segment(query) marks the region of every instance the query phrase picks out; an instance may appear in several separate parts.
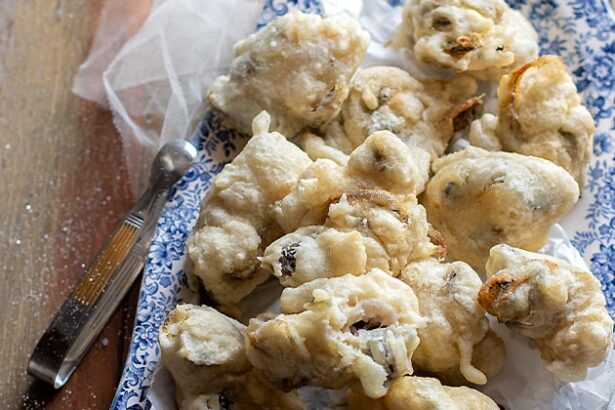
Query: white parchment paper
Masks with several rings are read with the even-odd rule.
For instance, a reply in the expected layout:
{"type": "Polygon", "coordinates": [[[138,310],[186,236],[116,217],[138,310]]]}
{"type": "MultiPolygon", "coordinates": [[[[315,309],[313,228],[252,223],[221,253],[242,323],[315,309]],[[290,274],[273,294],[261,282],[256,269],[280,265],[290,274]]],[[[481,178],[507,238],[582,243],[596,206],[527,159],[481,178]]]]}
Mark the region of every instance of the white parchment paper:
{"type": "MultiPolygon", "coordinates": [[[[82,66],[74,85],[74,91],[81,96],[109,106],[122,137],[132,177],[136,177],[135,164],[152,156],[161,144],[173,139],[187,137],[202,114],[207,87],[216,76],[226,72],[232,57],[232,44],[254,30],[263,4],[262,0],[115,0],[108,1],[89,59],[82,66]],[[130,7],[140,7],[139,12],[131,12],[130,7]]],[[[504,338],[508,352],[508,360],[501,374],[480,388],[508,410],[554,409],[615,409],[615,356],[612,351],[606,362],[590,371],[587,379],[577,383],[559,383],[544,367],[537,351],[529,340],[512,333],[495,322],[494,329],[504,338]]],[[[404,68],[416,77],[451,75],[445,71],[435,71],[418,63],[408,53],[385,47],[401,19],[400,11],[382,0],[322,0],[324,12],[331,15],[342,13],[357,19],[372,37],[364,66],[392,65],[404,68]]],[[[159,368],[148,394],[153,409],[175,409],[173,381],[166,370],[159,368]]],[[[570,243],[563,229],[556,225],[552,230],[549,242],[542,252],[587,268],[582,258],[570,243]]],[[[311,409],[324,409],[339,393],[310,388],[301,390],[311,409]]],[[[252,298],[252,307],[275,306],[270,303],[280,289],[270,285],[252,298]]],[[[493,111],[495,85],[482,85],[486,95],[486,111],[493,111]]]]}

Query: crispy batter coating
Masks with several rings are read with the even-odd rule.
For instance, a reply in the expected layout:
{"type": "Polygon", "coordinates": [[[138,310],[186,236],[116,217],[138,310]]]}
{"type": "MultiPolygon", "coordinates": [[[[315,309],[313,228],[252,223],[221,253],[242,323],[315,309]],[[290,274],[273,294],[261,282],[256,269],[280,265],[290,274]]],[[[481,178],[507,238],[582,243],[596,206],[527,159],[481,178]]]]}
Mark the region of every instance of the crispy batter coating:
{"type": "Polygon", "coordinates": [[[469,266],[463,262],[441,263],[434,259],[428,259],[424,261],[409,264],[402,272],[401,279],[413,289],[419,301],[421,315],[428,319],[427,326],[419,330],[420,343],[413,356],[413,364],[416,370],[429,373],[456,384],[460,379],[477,384],[485,384],[488,377],[496,376],[504,364],[506,352],[502,341],[492,332],[488,335],[489,325],[483,308],[478,304],[477,299],[482,283],[477,273],[469,266]],[[483,342],[495,348],[490,350],[473,348],[487,338],[496,340],[483,342]],[[485,368],[477,367],[489,363],[485,368]],[[477,357],[486,353],[487,357],[477,357]]]}
{"type": "Polygon", "coordinates": [[[213,393],[219,391],[225,386],[236,382],[240,375],[250,370],[251,366],[245,355],[243,336],[245,326],[207,306],[178,305],[168,316],[159,333],[159,339],[162,363],[169,370],[184,396],[192,396],[204,393],[213,393]]]}
{"type": "Polygon", "coordinates": [[[304,408],[295,393],[285,393],[275,389],[264,381],[258,371],[253,370],[245,355],[244,336],[245,326],[207,306],[179,305],[170,313],[160,331],[159,337],[162,364],[171,372],[176,384],[177,399],[181,409],[187,410],[248,409],[258,408],[276,410],[294,409],[299,410],[304,408]]]}
{"type": "MultiPolygon", "coordinates": [[[[272,243],[265,251],[261,261],[263,267],[271,271],[279,279],[281,284],[286,287],[295,287],[311,280],[323,277],[335,277],[347,274],[358,275],[365,273],[367,267],[383,262],[383,255],[376,261],[368,259],[363,237],[360,232],[353,230],[345,232],[324,226],[318,225],[314,226],[302,227],[272,243]]],[[[366,242],[371,238],[365,238],[366,242]]],[[[382,248],[375,251],[383,251],[382,248]]]]}
{"type": "Polygon", "coordinates": [[[178,403],[180,410],[222,410],[220,403],[220,399],[218,394],[203,394],[196,396],[191,396],[182,400],[178,403]]]}
{"type": "Polygon", "coordinates": [[[277,132],[267,132],[270,118],[264,113],[254,119],[254,136],[237,157],[212,179],[212,186],[201,205],[201,212],[194,232],[187,242],[188,254],[194,265],[194,272],[201,280],[205,288],[216,302],[229,308],[237,303],[268,277],[269,273],[259,268],[257,256],[261,255],[265,247],[283,233],[275,221],[272,209],[274,202],[283,198],[291,189],[301,174],[312,162],[306,154],[277,132]]]}
{"type": "Polygon", "coordinates": [[[191,396],[179,401],[179,406],[180,410],[252,410],[256,409],[263,410],[305,410],[306,406],[302,402],[296,392],[285,393],[274,388],[264,380],[258,371],[253,370],[243,376],[238,383],[228,386],[223,390],[217,393],[203,394],[196,396],[191,396]]]}
{"type": "Polygon", "coordinates": [[[399,46],[412,48],[418,60],[424,63],[452,69],[483,79],[496,80],[503,74],[537,57],[538,53],[537,35],[530,23],[517,11],[512,10],[503,0],[406,0],[403,13],[403,20],[400,26],[394,43],[399,46]]]}
{"type": "Polygon", "coordinates": [[[446,243],[448,256],[453,260],[461,260],[471,265],[475,270],[482,272],[491,247],[496,244],[504,243],[534,251],[540,249],[546,242],[550,227],[569,211],[578,200],[579,190],[575,181],[564,169],[544,159],[505,152],[490,152],[477,148],[470,148],[444,157],[433,163],[434,176],[427,185],[423,200],[429,221],[443,236],[446,243]]]}
{"type": "Polygon", "coordinates": [[[347,275],[335,278],[313,280],[296,288],[285,288],[281,298],[281,314],[268,321],[250,319],[246,335],[246,348],[248,359],[257,368],[274,384],[287,389],[309,384],[329,388],[340,388],[347,385],[373,399],[386,395],[388,380],[412,373],[411,355],[419,342],[416,329],[424,325],[424,319],[418,314],[418,302],[410,287],[380,270],[375,269],[362,276],[347,275]]]}
{"type": "Polygon", "coordinates": [[[502,151],[502,146],[496,135],[496,130],[498,122],[498,117],[490,113],[486,113],[481,117],[473,121],[472,121],[468,138],[469,142],[472,146],[479,147],[491,151],[502,151]]]}
{"type": "Polygon", "coordinates": [[[486,395],[476,390],[466,387],[451,387],[442,385],[436,378],[414,377],[406,376],[393,381],[386,396],[377,400],[373,400],[362,395],[351,391],[348,394],[348,408],[354,410],[486,410],[498,410],[499,408],[495,402],[486,395]]]}
{"type": "Polygon", "coordinates": [[[613,322],[605,307],[606,302],[599,281],[589,272],[561,260],[504,245],[497,245],[491,249],[487,267],[488,280],[481,289],[478,302],[489,312],[510,328],[534,340],[548,369],[563,381],[583,380],[586,376],[588,368],[596,366],[605,360],[612,345],[613,322]]]}
{"type": "MultiPolygon", "coordinates": [[[[298,144],[308,155],[312,160],[323,159],[327,159],[333,161],[338,165],[343,166],[347,163],[348,159],[346,152],[352,152],[352,147],[343,134],[342,135],[343,140],[339,140],[343,143],[348,142],[344,148],[338,148],[315,133],[311,131],[306,131],[301,134],[298,139],[298,144]]],[[[339,129],[340,134],[344,132],[338,121],[333,121],[327,129],[339,129]]],[[[418,154],[416,160],[423,161],[424,155],[418,154]]],[[[421,167],[425,170],[425,164],[421,167]]]]}
{"type": "Polygon", "coordinates": [[[326,159],[319,159],[306,169],[290,192],[276,204],[276,219],[285,232],[291,232],[302,226],[321,225],[325,222],[330,203],[345,193],[351,193],[363,190],[384,190],[390,192],[399,202],[406,202],[422,189],[428,177],[414,160],[410,149],[403,142],[388,131],[381,131],[373,134],[354,150],[343,166],[326,159]]]}
{"type": "Polygon", "coordinates": [[[359,191],[351,194],[345,194],[330,205],[328,215],[324,225],[303,227],[273,242],[265,251],[261,261],[262,265],[280,279],[281,285],[294,287],[317,278],[342,276],[346,274],[361,275],[374,268],[378,268],[396,276],[410,261],[422,259],[438,252],[438,247],[431,243],[429,236],[430,227],[423,207],[413,202],[401,203],[385,191],[359,191]]]}
{"type": "Polygon", "coordinates": [[[317,15],[293,12],[276,19],[257,32],[238,42],[234,49],[235,58],[231,65],[229,74],[217,78],[209,90],[209,100],[213,106],[225,114],[234,126],[241,131],[248,132],[253,117],[263,110],[270,112],[273,118],[273,129],[289,137],[293,136],[306,126],[317,127],[327,123],[337,115],[348,94],[348,82],[364,57],[369,41],[369,35],[351,19],[341,16],[323,18],[317,15]]]}
{"type": "MultiPolygon", "coordinates": [[[[539,58],[523,66],[501,79],[498,88],[498,116],[496,128],[491,134],[498,140],[504,150],[540,157],[550,160],[566,169],[575,179],[582,189],[585,184],[585,177],[591,156],[594,122],[588,110],[582,105],[576,87],[560,57],[549,55],[539,58]]],[[[475,145],[482,146],[479,141],[473,141],[475,145]]]]}
{"type": "MultiPolygon", "coordinates": [[[[408,145],[422,149],[435,159],[443,154],[455,129],[455,121],[461,114],[481,103],[480,99],[468,99],[476,90],[476,82],[470,77],[458,77],[450,82],[426,81],[421,82],[411,77],[407,72],[395,67],[380,66],[365,69],[359,72],[352,82],[348,99],[344,102],[343,109],[338,119],[322,130],[325,145],[335,148],[347,154],[364,142],[367,137],[377,131],[387,130],[392,132],[408,145]]],[[[305,142],[303,147],[312,159],[323,158],[330,158],[321,146],[315,145],[313,138],[305,142]]]]}

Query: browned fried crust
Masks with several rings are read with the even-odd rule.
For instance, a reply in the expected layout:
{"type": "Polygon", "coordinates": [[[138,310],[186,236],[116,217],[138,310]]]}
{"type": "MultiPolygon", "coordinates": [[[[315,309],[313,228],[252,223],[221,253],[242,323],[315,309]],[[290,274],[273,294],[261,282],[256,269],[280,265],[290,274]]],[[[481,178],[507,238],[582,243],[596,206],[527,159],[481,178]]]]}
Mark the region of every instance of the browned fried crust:
{"type": "MultiPolygon", "coordinates": [[[[407,224],[409,217],[404,211],[400,203],[391,195],[387,192],[382,190],[362,190],[345,194],[348,202],[353,205],[359,206],[364,210],[368,210],[376,206],[387,208],[397,213],[402,221],[407,224]]],[[[338,196],[330,199],[329,204],[339,203],[341,196],[338,196]]]]}
{"type": "Polygon", "coordinates": [[[437,246],[438,248],[434,255],[437,259],[443,260],[446,258],[447,254],[446,242],[444,237],[439,231],[434,228],[430,226],[428,234],[431,243],[437,246]]]}
{"type": "Polygon", "coordinates": [[[478,295],[478,302],[487,312],[495,316],[497,312],[497,299],[499,298],[501,291],[510,286],[513,280],[509,275],[503,274],[493,276],[487,280],[487,281],[481,288],[478,295]]]}
{"type": "Polygon", "coordinates": [[[560,58],[555,56],[543,56],[523,65],[512,72],[509,76],[509,88],[513,91],[501,102],[501,106],[506,107],[510,107],[510,109],[518,109],[515,97],[520,94],[520,82],[522,77],[527,70],[533,67],[537,68],[557,60],[559,64],[563,64],[560,58]]]}
{"type": "Polygon", "coordinates": [[[469,99],[455,106],[450,110],[449,117],[451,120],[453,131],[461,130],[469,126],[471,122],[481,114],[484,94],[480,95],[469,99]]]}
{"type": "Polygon", "coordinates": [[[481,46],[479,37],[473,36],[460,36],[450,42],[445,49],[445,52],[455,57],[461,57],[465,54],[478,48],[481,46]]]}

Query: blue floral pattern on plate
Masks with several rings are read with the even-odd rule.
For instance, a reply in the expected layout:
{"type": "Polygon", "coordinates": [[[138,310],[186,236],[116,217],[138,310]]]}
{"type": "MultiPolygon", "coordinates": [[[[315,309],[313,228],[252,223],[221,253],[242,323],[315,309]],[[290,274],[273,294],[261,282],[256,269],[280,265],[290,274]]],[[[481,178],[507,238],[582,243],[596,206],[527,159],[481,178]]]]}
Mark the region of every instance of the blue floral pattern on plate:
{"type": "MultiPolygon", "coordinates": [[[[589,264],[593,273],[599,278],[607,298],[609,310],[613,315],[615,306],[615,166],[615,20],[606,0],[508,0],[509,4],[528,17],[538,32],[542,54],[557,54],[562,56],[572,73],[583,100],[595,119],[594,158],[589,171],[587,186],[576,209],[562,224],[568,232],[573,234],[572,242],[589,264]]],[[[208,189],[210,180],[246,143],[247,137],[224,127],[220,119],[210,112],[205,117],[195,137],[199,144],[200,159],[169,194],[169,199],[159,220],[144,272],[131,345],[126,365],[111,408],[115,410],[126,409],[142,410],[151,407],[146,397],[160,353],[157,341],[158,330],[167,314],[176,304],[179,291],[185,280],[183,269],[184,263],[185,241],[190,234],[198,215],[200,201],[208,189]]],[[[316,13],[322,13],[320,0],[266,0],[258,29],[276,17],[295,9],[316,13]]],[[[387,0],[391,6],[402,6],[403,0],[387,0]]]]}

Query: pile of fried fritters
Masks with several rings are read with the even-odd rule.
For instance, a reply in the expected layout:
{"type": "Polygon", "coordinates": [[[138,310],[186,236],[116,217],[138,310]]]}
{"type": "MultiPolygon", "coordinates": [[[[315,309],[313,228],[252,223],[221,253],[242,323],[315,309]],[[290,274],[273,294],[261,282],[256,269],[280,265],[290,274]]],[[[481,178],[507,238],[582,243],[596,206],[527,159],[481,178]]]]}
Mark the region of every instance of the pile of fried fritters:
{"type": "Polygon", "coordinates": [[[159,333],[162,360],[176,381],[177,403],[183,409],[305,409],[296,389],[306,385],[348,391],[342,406],[352,409],[498,409],[496,402],[468,385],[483,385],[500,371],[507,358],[504,341],[490,328],[486,313],[535,343],[549,371],[563,381],[583,380],[589,368],[602,363],[611,347],[612,325],[598,279],[586,270],[536,252],[545,245],[550,228],[573,208],[579,197],[590,158],[594,124],[559,56],[538,56],[537,35],[523,16],[500,0],[406,0],[402,23],[390,45],[413,55],[421,64],[451,71],[446,79],[419,79],[396,67],[380,66],[358,70],[371,39],[354,20],[340,16],[324,17],[292,12],[237,43],[229,74],[216,79],[209,90],[209,102],[231,127],[253,135],[241,153],[214,178],[187,248],[191,267],[189,283],[203,289],[209,305],[182,304],[172,311],[159,333]],[[278,314],[266,313],[244,320],[238,304],[273,275],[283,287],[278,314]],[[499,82],[497,113],[481,115],[482,95],[477,95],[477,81],[499,82]]]}

